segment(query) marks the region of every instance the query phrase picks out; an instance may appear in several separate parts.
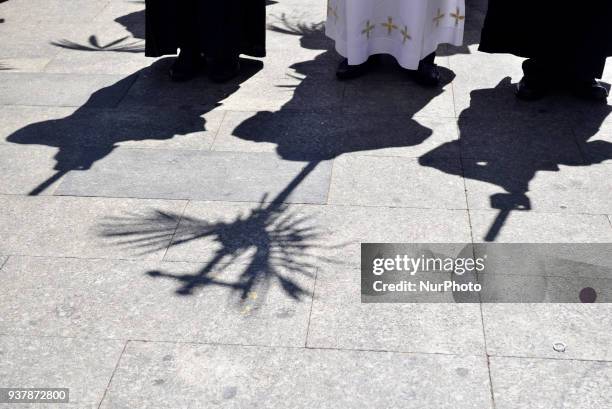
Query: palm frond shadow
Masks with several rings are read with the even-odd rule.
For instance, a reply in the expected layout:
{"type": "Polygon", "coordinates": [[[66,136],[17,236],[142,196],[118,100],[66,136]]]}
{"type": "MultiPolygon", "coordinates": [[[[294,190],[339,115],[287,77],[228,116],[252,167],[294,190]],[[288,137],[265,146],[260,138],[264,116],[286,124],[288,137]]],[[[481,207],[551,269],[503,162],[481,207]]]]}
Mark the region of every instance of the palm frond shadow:
{"type": "Polygon", "coordinates": [[[110,42],[106,44],[101,44],[96,35],[91,35],[88,40],[88,44],[82,44],[70,41],[65,39],[51,42],[52,45],[62,48],[67,49],[80,51],[113,52],[140,53],[144,53],[144,48],[141,41],[128,41],[132,36],[126,36],[110,42]]]}
{"type": "Polygon", "coordinates": [[[114,241],[116,245],[133,248],[145,254],[197,242],[212,255],[197,274],[176,275],[160,271],[148,271],[149,276],[176,280],[180,285],[176,292],[181,295],[192,295],[196,289],[213,285],[229,288],[235,292],[240,304],[255,297],[262,303],[271,285],[278,285],[288,296],[297,301],[310,293],[301,282],[301,278],[313,278],[316,270],[315,261],[324,261],[331,264],[336,263],[333,259],[316,255],[314,250],[331,249],[336,247],[321,244],[321,233],[310,222],[309,218],[292,212],[283,202],[291,191],[315,168],[317,164],[309,164],[283,192],[269,203],[265,195],[259,204],[245,215],[239,214],[229,221],[219,221],[211,222],[203,219],[159,211],[146,216],[132,214],[109,219],[101,224],[101,235],[114,241]],[[230,280],[222,278],[231,266],[238,266],[240,271],[236,279],[230,280]]]}

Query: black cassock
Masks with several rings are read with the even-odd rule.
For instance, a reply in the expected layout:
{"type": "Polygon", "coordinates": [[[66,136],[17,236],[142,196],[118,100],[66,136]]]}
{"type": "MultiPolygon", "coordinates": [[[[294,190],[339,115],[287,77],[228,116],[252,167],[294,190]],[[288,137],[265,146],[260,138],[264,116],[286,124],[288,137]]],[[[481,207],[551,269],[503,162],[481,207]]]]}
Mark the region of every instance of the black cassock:
{"type": "Polygon", "coordinates": [[[480,50],[491,53],[510,53],[518,56],[557,63],[554,71],[567,69],[572,75],[583,76],[601,77],[607,56],[612,56],[612,0],[587,0],[566,2],[547,0],[489,0],[489,8],[483,29],[480,50]]]}
{"type": "Polygon", "coordinates": [[[265,7],[266,0],[146,0],[146,55],[152,57],[172,54],[176,54],[178,48],[196,47],[206,55],[212,57],[226,57],[244,54],[256,57],[265,57],[266,14],[265,7]]]}

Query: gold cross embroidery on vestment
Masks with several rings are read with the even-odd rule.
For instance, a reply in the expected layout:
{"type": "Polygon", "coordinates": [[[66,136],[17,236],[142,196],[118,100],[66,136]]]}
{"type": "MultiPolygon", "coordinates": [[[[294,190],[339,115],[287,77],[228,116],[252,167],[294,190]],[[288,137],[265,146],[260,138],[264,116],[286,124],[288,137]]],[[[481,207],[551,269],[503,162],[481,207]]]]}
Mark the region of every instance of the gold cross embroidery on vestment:
{"type": "Polygon", "coordinates": [[[465,19],[465,15],[461,15],[459,7],[457,7],[456,11],[457,12],[449,14],[455,19],[455,26],[457,27],[459,24],[459,22],[465,19]]]}
{"type": "Polygon", "coordinates": [[[439,27],[441,21],[445,16],[447,14],[441,13],[441,9],[438,9],[437,14],[437,16],[433,18],[434,24],[435,22],[436,27],[439,27]]]}
{"type": "Polygon", "coordinates": [[[404,44],[408,41],[406,40],[411,40],[412,38],[409,33],[408,30],[407,26],[403,26],[405,27],[400,31],[403,37],[403,44],[404,44]]]}
{"type": "Polygon", "coordinates": [[[393,31],[393,30],[398,29],[398,26],[393,23],[393,19],[392,17],[388,17],[388,21],[385,23],[380,24],[387,29],[388,35],[391,35],[393,31]]]}
{"type": "Polygon", "coordinates": [[[368,39],[370,38],[371,32],[375,29],[375,25],[370,22],[370,20],[369,19],[366,23],[366,27],[362,30],[362,34],[365,34],[368,39]]]}

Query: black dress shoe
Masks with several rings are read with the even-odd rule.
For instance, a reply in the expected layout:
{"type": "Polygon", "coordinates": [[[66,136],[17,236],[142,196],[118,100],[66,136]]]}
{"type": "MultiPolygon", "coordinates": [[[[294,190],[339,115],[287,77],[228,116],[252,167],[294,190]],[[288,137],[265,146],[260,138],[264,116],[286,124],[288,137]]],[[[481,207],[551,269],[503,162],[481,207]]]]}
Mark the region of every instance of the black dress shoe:
{"type": "Polygon", "coordinates": [[[227,59],[213,59],[209,61],[209,78],[214,82],[219,83],[223,83],[229,81],[239,75],[241,68],[240,63],[238,58],[231,58],[227,59]]]}
{"type": "Polygon", "coordinates": [[[371,68],[372,62],[369,60],[362,64],[358,65],[349,65],[348,59],[343,59],[340,63],[336,71],[336,75],[339,80],[348,80],[357,78],[362,76],[368,73],[371,68]]]}
{"type": "Polygon", "coordinates": [[[419,64],[418,69],[414,71],[410,71],[414,81],[420,85],[427,87],[438,87],[441,81],[441,76],[438,68],[435,63],[423,60],[419,64]]]}
{"type": "Polygon", "coordinates": [[[170,78],[174,81],[181,82],[190,80],[196,77],[201,71],[203,67],[203,59],[201,53],[182,49],[169,71],[170,78]]]}
{"type": "Polygon", "coordinates": [[[593,81],[579,82],[573,86],[573,93],[577,96],[588,100],[595,101],[606,102],[609,94],[607,89],[601,84],[595,80],[591,80],[593,81]]]}
{"type": "Polygon", "coordinates": [[[526,101],[533,101],[538,100],[542,98],[547,94],[547,90],[544,84],[529,77],[526,76],[525,75],[517,85],[516,92],[516,98],[526,101]]]}

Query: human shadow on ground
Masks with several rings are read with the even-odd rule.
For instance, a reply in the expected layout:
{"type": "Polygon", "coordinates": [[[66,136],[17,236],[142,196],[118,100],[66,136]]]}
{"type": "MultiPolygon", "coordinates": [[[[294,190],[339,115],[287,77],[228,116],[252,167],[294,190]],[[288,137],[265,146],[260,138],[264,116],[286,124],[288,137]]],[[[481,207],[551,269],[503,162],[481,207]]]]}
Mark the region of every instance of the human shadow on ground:
{"type": "MultiPolygon", "coordinates": [[[[401,77],[386,77],[380,81],[368,77],[347,84],[333,79],[334,66],[329,64],[336,58],[331,43],[325,35],[323,24],[308,24],[292,23],[282,16],[270,28],[273,32],[293,36],[299,36],[301,48],[311,50],[324,51],[315,58],[291,65],[298,83],[294,86],[279,85],[293,90],[292,98],[277,111],[260,111],[244,120],[240,117],[231,133],[233,137],[258,143],[272,144],[280,157],[287,160],[306,162],[330,160],[347,153],[373,151],[389,148],[412,147],[420,144],[433,134],[432,130],[421,124],[413,117],[434,99],[446,91],[442,89],[455,77],[450,70],[442,68],[443,82],[439,88],[422,88],[401,77]],[[383,102],[393,112],[384,112],[385,107],[381,108],[380,115],[372,115],[372,109],[376,109],[377,102],[383,102]],[[346,96],[345,84],[354,93],[350,98],[346,96]]],[[[383,64],[380,70],[393,71],[393,66],[383,64]]]]}
{"type": "MultiPolygon", "coordinates": [[[[220,285],[238,291],[241,303],[248,302],[251,294],[259,294],[259,300],[273,282],[277,282],[289,296],[297,300],[308,291],[292,278],[296,275],[312,274],[318,262],[333,263],[338,262],[328,252],[347,244],[326,245],[325,236],[307,218],[293,213],[293,209],[286,204],[291,193],[323,162],[347,153],[393,147],[408,147],[420,144],[431,135],[432,131],[411,118],[444,90],[440,89],[424,89],[408,86],[410,104],[395,114],[372,117],[362,113],[342,114],[340,95],[345,85],[330,78],[330,45],[324,34],[322,24],[292,23],[284,16],[269,28],[277,35],[299,36],[302,48],[323,51],[317,58],[292,65],[295,87],[291,86],[292,98],[277,112],[237,113],[231,137],[258,143],[273,144],[280,158],[304,163],[303,169],[281,193],[272,199],[263,198],[261,203],[243,216],[238,216],[228,221],[213,221],[177,215],[157,214],[150,218],[129,217],[107,220],[102,227],[102,235],[115,240],[118,244],[140,248],[150,251],[169,250],[198,241],[198,248],[211,248],[207,261],[197,274],[177,275],[161,271],[150,271],[149,276],[173,279],[180,283],[177,294],[192,295],[195,289],[213,285],[220,285]],[[240,265],[242,269],[239,279],[229,282],[218,277],[218,273],[224,271],[230,264],[240,265]],[[158,226],[167,219],[180,221],[178,229],[158,226]],[[338,104],[331,109],[328,104],[333,103],[338,104]]],[[[366,91],[378,89],[379,83],[362,83],[366,91]]],[[[445,84],[452,80],[452,73],[444,69],[445,84]]]]}
{"type": "MultiPolygon", "coordinates": [[[[510,78],[505,78],[495,88],[472,91],[470,106],[460,114],[458,123],[460,134],[459,140],[441,145],[420,158],[420,163],[454,175],[499,186],[505,192],[493,194],[490,198],[490,208],[479,202],[471,205],[481,209],[491,208],[500,211],[485,237],[485,241],[495,241],[512,211],[531,211],[532,205],[528,195],[530,183],[538,172],[560,172],[560,166],[590,166],[612,158],[612,144],[602,140],[589,141],[599,130],[603,122],[612,110],[611,106],[574,100],[558,95],[536,103],[518,103],[512,95],[510,78]],[[463,168],[461,173],[447,162],[435,160],[459,149],[461,151],[463,168]]],[[[468,183],[468,197],[471,190],[468,183]]]]}
{"type": "Polygon", "coordinates": [[[206,130],[204,115],[217,106],[219,102],[238,90],[241,84],[256,74],[262,67],[262,63],[256,60],[242,59],[243,71],[240,76],[229,83],[218,86],[205,78],[199,78],[189,84],[170,84],[166,74],[171,58],[157,61],[152,65],[92,94],[86,102],[67,117],[30,124],[8,136],[7,141],[16,144],[49,146],[59,148],[55,156],[55,174],[31,191],[30,195],[41,194],[70,171],[87,171],[94,164],[108,155],[122,143],[130,141],[164,140],[206,130]],[[118,104],[126,99],[131,91],[133,100],[118,109],[118,104]],[[194,101],[197,97],[197,103],[186,106],[189,100],[194,101]],[[164,104],[164,109],[159,109],[159,104],[164,104]]]}

